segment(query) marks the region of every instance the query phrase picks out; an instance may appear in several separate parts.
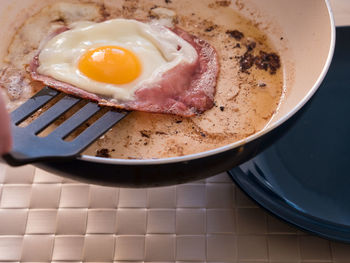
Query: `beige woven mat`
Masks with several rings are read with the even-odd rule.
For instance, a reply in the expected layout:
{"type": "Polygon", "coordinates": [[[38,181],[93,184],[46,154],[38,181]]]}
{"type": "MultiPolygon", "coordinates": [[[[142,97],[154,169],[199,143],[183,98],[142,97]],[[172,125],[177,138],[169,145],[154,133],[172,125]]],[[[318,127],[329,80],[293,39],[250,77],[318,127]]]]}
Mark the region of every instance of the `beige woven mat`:
{"type": "Polygon", "coordinates": [[[52,261],[67,262],[244,262],[350,262],[350,246],[332,242],[308,235],[274,218],[259,208],[237,189],[225,173],[207,180],[179,186],[151,189],[119,189],[83,184],[54,176],[31,166],[20,168],[11,168],[0,164],[0,261],[17,262],[48,262],[52,261]]]}

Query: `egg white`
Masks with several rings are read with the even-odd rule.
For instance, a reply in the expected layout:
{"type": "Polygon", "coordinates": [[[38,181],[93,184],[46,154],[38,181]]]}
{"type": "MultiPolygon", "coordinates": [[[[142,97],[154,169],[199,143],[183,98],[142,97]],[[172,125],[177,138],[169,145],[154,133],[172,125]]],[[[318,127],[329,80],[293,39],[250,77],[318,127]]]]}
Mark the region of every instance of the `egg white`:
{"type": "Polygon", "coordinates": [[[132,100],[136,90],[151,83],[159,81],[163,74],[181,63],[192,63],[196,61],[198,56],[197,52],[189,43],[178,36],[170,30],[156,23],[147,24],[135,20],[119,19],[113,19],[101,23],[85,22],[80,22],[70,25],[72,29],[59,34],[43,45],[42,49],[39,55],[39,61],[40,65],[38,69],[39,73],[70,84],[92,93],[114,98],[118,100],[125,101],[132,100]],[[82,74],[78,68],[78,63],[82,55],[89,50],[99,47],[110,45],[120,46],[133,52],[140,60],[142,67],[142,73],[138,78],[128,84],[118,85],[111,84],[95,81],[82,74]],[[178,46],[182,46],[179,51],[178,46]]]}

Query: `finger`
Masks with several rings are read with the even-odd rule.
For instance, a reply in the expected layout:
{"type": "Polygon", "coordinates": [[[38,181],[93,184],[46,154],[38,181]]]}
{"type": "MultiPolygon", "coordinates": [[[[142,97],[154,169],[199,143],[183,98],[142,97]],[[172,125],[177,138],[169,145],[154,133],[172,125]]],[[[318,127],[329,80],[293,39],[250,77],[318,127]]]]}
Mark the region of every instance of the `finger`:
{"type": "Polygon", "coordinates": [[[5,106],[5,105],[4,101],[0,93],[0,155],[2,155],[6,153],[11,150],[12,144],[12,139],[10,127],[10,118],[5,106]]]}

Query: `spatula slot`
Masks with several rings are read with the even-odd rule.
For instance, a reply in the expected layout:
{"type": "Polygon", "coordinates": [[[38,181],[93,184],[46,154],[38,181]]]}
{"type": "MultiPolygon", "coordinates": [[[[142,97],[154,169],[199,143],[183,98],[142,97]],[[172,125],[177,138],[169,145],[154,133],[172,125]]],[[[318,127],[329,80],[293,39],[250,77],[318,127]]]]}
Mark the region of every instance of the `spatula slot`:
{"type": "MultiPolygon", "coordinates": [[[[93,104],[92,102],[85,107],[81,109],[82,110],[77,113],[77,118],[81,119],[80,124],[73,129],[62,138],[66,141],[70,142],[72,141],[87,129],[91,126],[98,120],[107,112],[110,111],[110,108],[104,107],[99,107],[95,104],[98,108],[94,108],[91,104],[93,104]],[[82,116],[87,117],[83,119],[82,120],[82,116]]],[[[79,122],[79,121],[74,119],[70,120],[72,119],[67,120],[67,126],[70,125],[72,129],[74,127],[74,123],[78,124],[79,122]]],[[[71,130],[64,127],[59,129],[66,129],[66,131],[71,130]]]]}
{"type": "Polygon", "coordinates": [[[34,96],[14,111],[11,114],[11,118],[14,125],[21,127],[25,127],[27,126],[36,119],[58,101],[66,95],[58,93],[58,91],[45,87],[34,96]]]}
{"type": "Polygon", "coordinates": [[[88,104],[88,101],[84,100],[81,100],[66,112],[60,116],[53,122],[43,130],[39,133],[36,135],[40,137],[45,137],[49,135],[53,132],[65,122],[70,118],[77,112],[87,104],[88,104]]]}

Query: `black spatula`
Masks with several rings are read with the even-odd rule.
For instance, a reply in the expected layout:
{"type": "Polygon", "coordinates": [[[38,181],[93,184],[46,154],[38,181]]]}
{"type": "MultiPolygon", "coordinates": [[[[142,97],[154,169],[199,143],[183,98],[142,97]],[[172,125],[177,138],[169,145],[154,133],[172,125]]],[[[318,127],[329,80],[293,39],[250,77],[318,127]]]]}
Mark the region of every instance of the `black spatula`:
{"type": "Polygon", "coordinates": [[[4,160],[9,164],[13,166],[17,166],[35,162],[48,160],[69,159],[77,157],[85,149],[92,143],[128,114],[128,112],[122,112],[110,109],[74,139],[70,141],[63,140],[81,125],[102,109],[95,102],[89,102],[61,124],[49,134],[44,137],[39,137],[38,134],[73,107],[79,103],[82,99],[68,95],[66,95],[57,102],[26,127],[21,127],[18,125],[59,95],[61,93],[49,87],[45,87],[20,107],[11,113],[13,141],[13,147],[12,152],[3,156],[4,160]]]}

